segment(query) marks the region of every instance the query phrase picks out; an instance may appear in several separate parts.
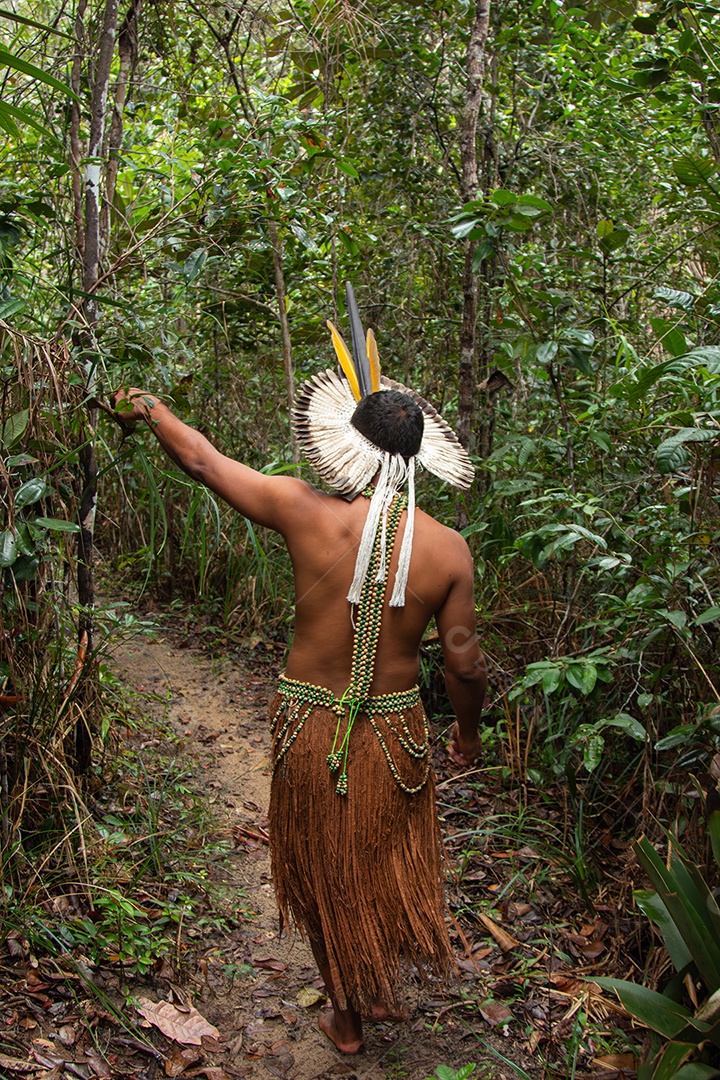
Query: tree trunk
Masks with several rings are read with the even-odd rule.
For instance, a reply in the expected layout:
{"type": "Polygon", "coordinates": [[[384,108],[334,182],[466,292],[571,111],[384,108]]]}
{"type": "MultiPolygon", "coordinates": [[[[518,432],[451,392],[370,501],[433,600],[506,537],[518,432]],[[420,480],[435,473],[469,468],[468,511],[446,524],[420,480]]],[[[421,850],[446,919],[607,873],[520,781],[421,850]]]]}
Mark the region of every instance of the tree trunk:
{"type": "MultiPolygon", "coordinates": [[[[84,441],[79,453],[82,487],[79,511],[78,562],[78,598],[81,611],[79,623],[79,638],[86,634],[87,650],[92,651],[94,592],[93,562],[95,516],[97,499],[98,471],[95,440],[99,409],[93,404],[97,378],[97,353],[95,337],[98,318],[97,302],[94,295],[99,276],[100,248],[100,184],[109,79],[114,50],[118,11],[118,0],[106,0],[98,49],[88,80],[90,91],[90,127],[84,179],[84,219],[80,221],[79,249],[82,258],[83,318],[84,325],[81,334],[86,391],[89,400],[84,441]]],[[[91,733],[82,711],[75,730],[75,748],[76,766],[81,772],[90,765],[91,733]]],[[[82,20],[76,26],[76,61],[82,56],[82,20]]],[[[74,133],[79,150],[79,114],[74,133]]],[[[76,166],[80,163],[72,147],[76,166]]]]}
{"type": "MultiPolygon", "coordinates": [[[[292,354],[292,345],[286,307],[286,296],[283,263],[283,248],[276,221],[269,217],[268,226],[273,252],[273,264],[282,340],[282,347],[288,408],[291,416],[294,403],[294,372],[292,354]]],[[[291,438],[292,458],[295,463],[299,460],[298,451],[294,433],[291,425],[291,438]]]]}
{"type": "Polygon", "coordinates": [[[110,219],[120,161],[119,152],[122,144],[123,128],[123,115],[128,89],[138,58],[137,20],[142,4],[142,0],[132,0],[118,32],[119,71],[115,87],[113,109],[106,154],[107,164],[105,186],[105,199],[101,210],[100,229],[101,251],[105,254],[108,250],[111,229],[110,219]]]}
{"type": "MultiPolygon", "coordinates": [[[[467,89],[460,136],[461,160],[461,196],[464,204],[476,198],[478,187],[477,125],[481,101],[490,13],[490,0],[476,0],[474,20],[469,40],[466,60],[467,72],[467,89]]],[[[478,304],[478,288],[477,273],[472,269],[477,243],[467,239],[462,283],[463,306],[458,375],[458,437],[465,448],[470,449],[472,421],[474,411],[476,328],[478,304]]]]}

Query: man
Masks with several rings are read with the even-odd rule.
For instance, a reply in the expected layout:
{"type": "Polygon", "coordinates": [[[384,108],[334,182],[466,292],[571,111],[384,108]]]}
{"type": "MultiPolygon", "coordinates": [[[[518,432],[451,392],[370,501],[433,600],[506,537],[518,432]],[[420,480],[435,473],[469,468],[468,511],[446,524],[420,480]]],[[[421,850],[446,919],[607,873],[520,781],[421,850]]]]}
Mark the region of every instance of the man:
{"type": "Polygon", "coordinates": [[[219,453],[203,436],[180,421],[156,396],[134,389],[117,393],[115,405],[124,424],[146,421],[167,453],[190,477],[206,485],[242,515],[283,535],[292,561],[296,596],[294,637],[272,709],[274,769],[270,813],[273,874],[279,906],[308,937],[334,1008],[320,1017],[320,1028],[343,1053],[356,1053],[363,1047],[362,1016],[378,1019],[400,1014],[397,987],[401,962],[411,961],[445,975],[453,960],[443,916],[441,843],[435,806],[427,725],[417,689],[419,645],[433,615],[444,651],[446,686],[457,717],[448,752],[457,765],[470,766],[480,751],[478,727],[486,683],[485,663],[476,641],[472,561],[464,539],[414,507],[414,461],[463,486],[473,474],[466,455],[436,412],[414,393],[380,378],[372,337],[354,362],[331,326],[347,383],[330,370],[316,377],[299,392],[294,420],[298,441],[323,477],[347,496],[328,495],[293,477],[264,475],[219,453]]]}

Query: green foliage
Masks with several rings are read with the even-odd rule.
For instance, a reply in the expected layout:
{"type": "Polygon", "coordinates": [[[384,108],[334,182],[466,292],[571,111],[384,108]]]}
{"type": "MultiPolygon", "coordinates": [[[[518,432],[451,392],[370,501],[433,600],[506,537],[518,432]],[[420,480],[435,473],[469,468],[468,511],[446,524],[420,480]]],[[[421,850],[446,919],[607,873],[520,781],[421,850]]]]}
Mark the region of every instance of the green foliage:
{"type": "Polygon", "coordinates": [[[669,857],[666,864],[646,837],[635,843],[635,852],[656,891],[638,890],[634,894],[640,910],[658,927],[677,974],[662,994],[637,984],[617,979],[601,978],[595,980],[602,986],[615,991],[625,1008],[642,1023],[668,1040],[639,1075],[645,1080],[670,1080],[674,1078],[710,1077],[717,1075],[717,1069],[700,1061],[697,1054],[709,1043],[720,1049],[720,912],[715,891],[711,890],[675,838],[668,835],[669,857]],[[681,1002],[684,980],[688,977],[705,989],[705,997],[694,1011],[681,1002]]]}
{"type": "Polygon", "coordinates": [[[457,1070],[445,1065],[440,1064],[436,1068],[435,1076],[426,1078],[426,1080],[468,1080],[473,1076],[476,1067],[475,1064],[469,1064],[457,1070]]]}

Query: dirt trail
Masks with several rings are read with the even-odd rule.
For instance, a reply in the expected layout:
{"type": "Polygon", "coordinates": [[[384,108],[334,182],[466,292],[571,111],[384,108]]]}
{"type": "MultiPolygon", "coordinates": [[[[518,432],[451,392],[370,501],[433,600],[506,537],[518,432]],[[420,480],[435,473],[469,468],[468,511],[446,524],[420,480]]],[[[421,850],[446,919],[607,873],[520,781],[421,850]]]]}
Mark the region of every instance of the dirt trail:
{"type": "MultiPolygon", "coordinates": [[[[269,745],[266,705],[273,686],[245,666],[226,660],[218,662],[167,637],[150,642],[138,636],[114,652],[111,665],[129,685],[152,694],[146,711],[163,714],[198,758],[198,789],[206,792],[219,828],[234,832],[240,842],[231,860],[233,880],[258,916],[243,928],[244,945],[235,959],[251,963],[254,975],[226,982],[208,980],[193,1000],[236,1051],[227,1066],[233,1075],[257,1077],[279,1076],[294,1080],[321,1080],[339,1077],[348,1080],[426,1080],[440,1063],[456,1067],[482,1058],[476,1043],[448,1014],[435,1032],[428,1030],[440,1012],[458,998],[444,998],[440,987],[410,989],[411,1014],[407,1023],[366,1025],[366,1052],[353,1058],[341,1056],[316,1029],[320,1003],[304,1007],[297,1002],[300,991],[321,986],[310,952],[294,932],[281,938],[271,882],[268,848],[263,839],[269,796],[269,745]]],[[[496,1060],[490,1074],[498,1080],[514,1075],[496,1060]]]]}

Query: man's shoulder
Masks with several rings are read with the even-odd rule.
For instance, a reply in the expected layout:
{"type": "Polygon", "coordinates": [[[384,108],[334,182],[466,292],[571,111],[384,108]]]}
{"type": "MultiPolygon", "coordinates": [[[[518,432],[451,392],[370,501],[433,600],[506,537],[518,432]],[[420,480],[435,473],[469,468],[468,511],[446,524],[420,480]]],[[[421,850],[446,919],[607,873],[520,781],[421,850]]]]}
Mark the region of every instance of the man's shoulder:
{"type": "Polygon", "coordinates": [[[420,517],[420,522],[416,521],[416,529],[420,525],[434,544],[442,546],[444,553],[453,554],[464,561],[470,557],[469,549],[466,541],[458,531],[442,523],[424,511],[419,511],[420,517]]]}

